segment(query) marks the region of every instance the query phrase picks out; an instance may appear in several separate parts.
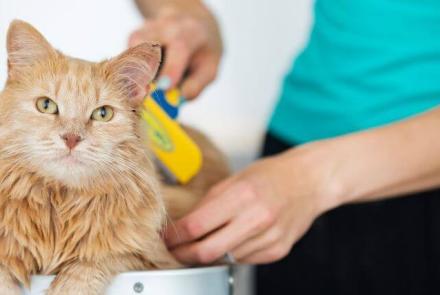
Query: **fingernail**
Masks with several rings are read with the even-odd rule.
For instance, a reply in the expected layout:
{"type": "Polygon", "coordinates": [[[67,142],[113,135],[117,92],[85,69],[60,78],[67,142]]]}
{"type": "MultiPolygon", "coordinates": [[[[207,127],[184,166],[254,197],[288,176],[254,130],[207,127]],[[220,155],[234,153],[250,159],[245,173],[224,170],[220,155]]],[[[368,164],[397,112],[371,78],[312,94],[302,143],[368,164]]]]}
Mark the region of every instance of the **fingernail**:
{"type": "Polygon", "coordinates": [[[180,99],[179,106],[181,106],[187,103],[187,99],[183,96],[180,96],[180,99]]]}
{"type": "Polygon", "coordinates": [[[167,76],[164,76],[160,77],[157,83],[157,88],[160,90],[168,90],[170,88],[171,84],[171,79],[167,76]]]}

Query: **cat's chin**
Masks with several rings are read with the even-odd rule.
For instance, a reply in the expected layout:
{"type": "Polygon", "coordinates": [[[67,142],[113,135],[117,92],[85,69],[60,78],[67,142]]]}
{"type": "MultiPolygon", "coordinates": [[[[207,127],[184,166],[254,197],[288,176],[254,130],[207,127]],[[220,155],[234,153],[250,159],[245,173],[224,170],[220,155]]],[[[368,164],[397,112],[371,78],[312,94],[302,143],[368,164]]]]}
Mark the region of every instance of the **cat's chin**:
{"type": "Polygon", "coordinates": [[[96,173],[89,167],[82,162],[78,158],[71,156],[66,156],[51,162],[44,166],[41,172],[43,173],[45,177],[49,178],[58,182],[68,187],[82,189],[86,188],[94,182],[94,177],[96,173]]]}
{"type": "Polygon", "coordinates": [[[78,157],[71,154],[67,154],[59,158],[59,161],[61,165],[66,165],[71,167],[74,168],[78,166],[84,165],[83,163],[78,157]]]}

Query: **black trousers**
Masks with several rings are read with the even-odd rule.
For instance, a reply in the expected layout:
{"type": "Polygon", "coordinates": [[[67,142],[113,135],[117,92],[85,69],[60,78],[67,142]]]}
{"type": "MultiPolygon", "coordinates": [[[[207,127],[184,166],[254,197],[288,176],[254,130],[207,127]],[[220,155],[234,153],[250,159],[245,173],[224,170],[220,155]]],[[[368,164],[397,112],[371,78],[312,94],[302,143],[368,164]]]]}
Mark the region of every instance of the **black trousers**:
{"type": "MultiPolygon", "coordinates": [[[[293,248],[290,254],[284,260],[268,265],[257,267],[257,295],[290,294],[294,295],[307,294],[388,294],[440,294],[440,189],[389,200],[357,205],[349,205],[330,211],[317,219],[309,231],[293,248]]],[[[269,134],[266,138],[263,152],[264,156],[275,154],[283,151],[292,146],[269,134]]]]}

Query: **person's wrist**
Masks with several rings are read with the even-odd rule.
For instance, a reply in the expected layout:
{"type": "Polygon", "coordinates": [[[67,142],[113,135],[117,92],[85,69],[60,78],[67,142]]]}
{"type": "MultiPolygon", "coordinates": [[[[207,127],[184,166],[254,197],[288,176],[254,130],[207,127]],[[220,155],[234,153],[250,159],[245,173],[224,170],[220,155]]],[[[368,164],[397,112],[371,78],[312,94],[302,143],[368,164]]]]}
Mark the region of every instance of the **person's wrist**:
{"type": "Polygon", "coordinates": [[[310,188],[310,198],[312,198],[316,215],[320,215],[343,204],[344,204],[344,197],[346,194],[345,183],[339,172],[341,165],[339,154],[335,145],[330,141],[318,141],[298,147],[286,153],[292,167],[302,167],[298,177],[304,177],[304,181],[307,181],[310,188]]]}

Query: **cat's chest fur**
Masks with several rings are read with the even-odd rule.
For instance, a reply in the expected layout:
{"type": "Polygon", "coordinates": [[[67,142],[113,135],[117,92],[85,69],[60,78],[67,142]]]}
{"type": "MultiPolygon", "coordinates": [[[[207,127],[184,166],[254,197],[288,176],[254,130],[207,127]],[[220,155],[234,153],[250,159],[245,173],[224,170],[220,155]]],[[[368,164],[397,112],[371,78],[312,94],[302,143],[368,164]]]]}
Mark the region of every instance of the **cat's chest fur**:
{"type": "Polygon", "coordinates": [[[136,181],[137,177],[126,174],[123,180],[113,179],[108,184],[92,190],[70,190],[55,183],[45,182],[39,177],[25,169],[0,169],[0,247],[5,257],[0,257],[11,268],[19,272],[50,274],[56,273],[66,264],[76,259],[98,261],[111,254],[138,253],[150,246],[148,236],[154,236],[161,227],[163,219],[163,205],[156,199],[147,197],[151,194],[151,189],[136,181]]]}

